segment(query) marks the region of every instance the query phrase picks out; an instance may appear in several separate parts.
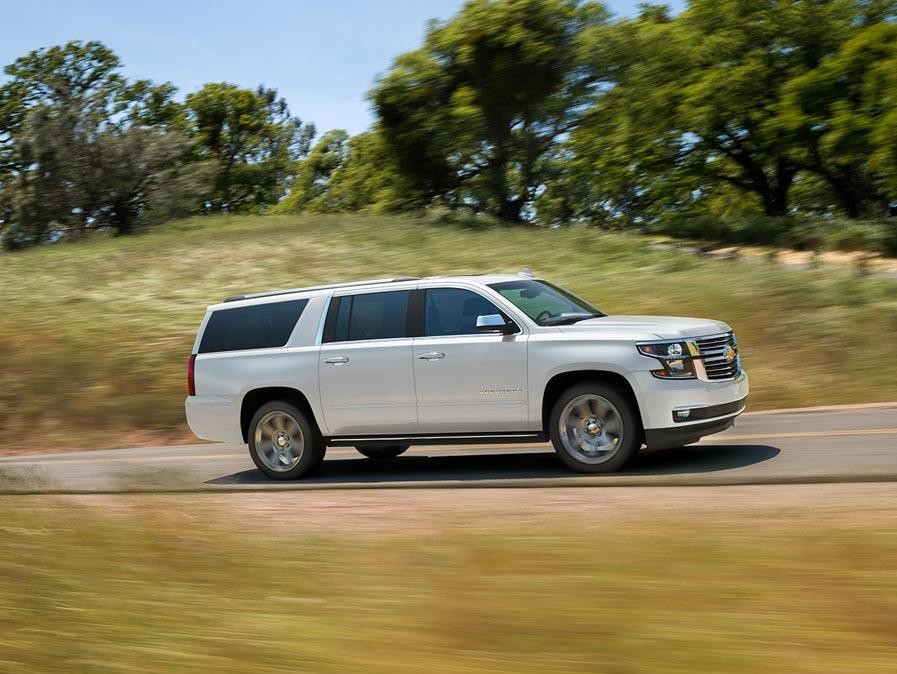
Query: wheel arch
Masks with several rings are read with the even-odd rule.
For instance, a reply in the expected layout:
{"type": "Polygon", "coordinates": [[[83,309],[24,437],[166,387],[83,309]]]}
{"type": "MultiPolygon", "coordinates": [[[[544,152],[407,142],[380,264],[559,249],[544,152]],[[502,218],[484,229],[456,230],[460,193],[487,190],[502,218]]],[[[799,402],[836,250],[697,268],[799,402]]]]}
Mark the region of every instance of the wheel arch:
{"type": "Polygon", "coordinates": [[[242,398],[240,413],[240,427],[244,443],[248,441],[248,427],[257,410],[263,405],[274,400],[284,400],[294,405],[301,411],[306,414],[310,423],[320,432],[320,428],[308,399],[302,392],[297,389],[288,387],[262,387],[248,391],[242,398]]]}
{"type": "Polygon", "coordinates": [[[549,430],[549,420],[553,406],[562,393],[572,386],[585,382],[598,382],[612,385],[627,397],[632,405],[636,417],[643,432],[643,421],[637,397],[631,384],[625,376],[616,372],[605,370],[581,369],[558,373],[551,377],[546,384],[542,394],[541,412],[542,430],[547,434],[549,430]]]}

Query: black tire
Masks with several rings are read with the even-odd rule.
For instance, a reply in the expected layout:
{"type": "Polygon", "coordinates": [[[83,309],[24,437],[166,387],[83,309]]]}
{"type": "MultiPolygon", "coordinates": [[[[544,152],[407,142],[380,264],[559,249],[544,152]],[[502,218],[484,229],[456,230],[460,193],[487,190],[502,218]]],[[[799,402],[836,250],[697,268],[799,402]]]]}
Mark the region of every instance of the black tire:
{"type": "Polygon", "coordinates": [[[306,476],[317,468],[323,460],[326,449],[322,438],[314,422],[302,411],[288,401],[276,400],[264,404],[255,413],[249,425],[247,435],[250,456],[257,468],[269,478],[277,480],[292,480],[306,476]],[[264,450],[264,438],[262,438],[262,446],[258,446],[256,440],[258,427],[261,421],[273,413],[278,413],[292,417],[301,433],[302,447],[298,460],[295,464],[280,470],[273,469],[259,453],[264,450]]]}
{"type": "Polygon", "coordinates": [[[630,398],[617,387],[600,382],[585,382],[573,386],[562,393],[554,403],[549,422],[549,436],[557,454],[563,463],[574,471],[593,474],[614,472],[624,467],[638,452],[642,444],[643,433],[637,410],[630,398]],[[583,396],[596,396],[602,398],[614,408],[619,416],[619,421],[615,425],[621,427],[616,448],[609,458],[592,463],[580,459],[565,445],[560,427],[561,416],[568,404],[583,396]]]}
{"type": "Polygon", "coordinates": [[[396,445],[392,446],[356,446],[356,450],[365,457],[373,459],[387,459],[394,458],[404,453],[410,447],[406,445],[396,445]]]}

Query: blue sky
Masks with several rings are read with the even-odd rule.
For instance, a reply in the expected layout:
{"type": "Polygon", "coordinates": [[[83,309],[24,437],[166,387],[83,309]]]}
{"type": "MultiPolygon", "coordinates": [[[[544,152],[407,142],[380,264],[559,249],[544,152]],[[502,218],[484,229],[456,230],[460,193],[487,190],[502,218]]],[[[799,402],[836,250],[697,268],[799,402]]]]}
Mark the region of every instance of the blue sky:
{"type": "MultiPolygon", "coordinates": [[[[394,56],[420,45],[428,18],[450,18],[463,4],[463,0],[156,0],[152,2],[47,0],[0,0],[0,17],[6,27],[0,46],[0,64],[6,65],[30,50],[74,40],[101,40],[121,57],[126,76],[173,82],[183,95],[210,81],[227,81],[253,87],[260,83],[276,87],[287,100],[294,114],[324,130],[342,127],[355,134],[368,126],[372,118],[365,95],[378,74],[385,72],[394,56]]],[[[632,15],[638,0],[612,0],[605,3],[618,15],[632,15]]],[[[682,0],[668,1],[672,7],[682,7],[682,0]]]]}

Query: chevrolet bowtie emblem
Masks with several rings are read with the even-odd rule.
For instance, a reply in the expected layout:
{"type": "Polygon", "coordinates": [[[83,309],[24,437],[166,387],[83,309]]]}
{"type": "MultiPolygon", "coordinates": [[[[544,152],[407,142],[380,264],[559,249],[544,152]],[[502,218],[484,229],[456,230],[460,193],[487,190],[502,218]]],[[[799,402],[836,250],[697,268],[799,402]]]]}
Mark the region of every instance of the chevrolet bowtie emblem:
{"type": "Polygon", "coordinates": [[[736,347],[730,346],[725,353],[725,357],[727,361],[731,362],[736,358],[737,352],[736,347]]]}

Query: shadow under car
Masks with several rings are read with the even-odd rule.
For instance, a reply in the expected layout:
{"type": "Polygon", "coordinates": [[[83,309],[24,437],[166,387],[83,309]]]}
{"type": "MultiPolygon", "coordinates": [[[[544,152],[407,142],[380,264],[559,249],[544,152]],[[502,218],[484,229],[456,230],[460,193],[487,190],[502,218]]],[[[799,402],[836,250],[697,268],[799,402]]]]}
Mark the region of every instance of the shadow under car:
{"type": "MultiPolygon", "coordinates": [[[[415,482],[508,480],[556,478],[575,480],[579,478],[602,476],[573,472],[564,467],[554,452],[487,453],[483,452],[452,455],[425,455],[426,448],[391,459],[341,458],[326,459],[314,473],[299,482],[306,484],[344,484],[402,482],[415,482]]],[[[638,476],[699,474],[740,468],[770,460],[780,453],[780,448],[764,445],[740,445],[700,445],[641,453],[624,469],[606,476],[638,476]]],[[[250,469],[209,480],[207,484],[230,485],[255,485],[276,483],[255,469],[250,469]]]]}

